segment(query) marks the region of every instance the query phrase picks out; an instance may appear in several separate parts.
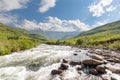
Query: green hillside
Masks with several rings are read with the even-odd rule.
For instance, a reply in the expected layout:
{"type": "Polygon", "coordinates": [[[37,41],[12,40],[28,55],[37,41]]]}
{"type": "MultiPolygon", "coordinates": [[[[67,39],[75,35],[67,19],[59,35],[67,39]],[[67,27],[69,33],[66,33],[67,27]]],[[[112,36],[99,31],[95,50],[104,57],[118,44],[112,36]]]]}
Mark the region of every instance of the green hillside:
{"type": "Polygon", "coordinates": [[[67,44],[81,46],[94,47],[98,46],[96,47],[101,47],[101,48],[103,47],[116,50],[120,50],[120,21],[115,22],[111,23],[110,23],[96,28],[82,33],[74,38],[71,39],[66,41],[67,44]]]}
{"type": "Polygon", "coordinates": [[[32,34],[25,30],[20,29],[7,26],[1,23],[0,24],[0,55],[2,55],[9,54],[9,53],[17,51],[22,50],[28,49],[34,47],[39,44],[41,43],[45,43],[50,39],[48,39],[45,37],[41,35],[37,34],[32,34]]]}

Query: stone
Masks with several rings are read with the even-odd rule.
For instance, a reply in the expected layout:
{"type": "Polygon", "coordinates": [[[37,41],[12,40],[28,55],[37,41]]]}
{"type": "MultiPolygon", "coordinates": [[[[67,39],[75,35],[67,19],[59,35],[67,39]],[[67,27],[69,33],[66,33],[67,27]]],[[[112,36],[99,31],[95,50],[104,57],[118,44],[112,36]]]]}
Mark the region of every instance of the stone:
{"type": "Polygon", "coordinates": [[[69,66],[67,65],[69,64],[62,63],[59,68],[59,69],[63,70],[67,70],[69,66]]]}
{"type": "Polygon", "coordinates": [[[111,58],[112,59],[107,59],[107,61],[111,62],[120,63],[120,60],[119,59],[111,58]]]}
{"type": "Polygon", "coordinates": [[[38,62],[33,62],[31,63],[26,66],[28,70],[37,71],[38,71],[40,67],[40,63],[38,62]]]}
{"type": "Polygon", "coordinates": [[[103,57],[99,55],[95,54],[94,54],[90,56],[92,59],[101,60],[103,60],[103,57]]]}
{"type": "Polygon", "coordinates": [[[71,60],[70,65],[81,65],[81,61],[72,61],[71,60]]]}
{"type": "Polygon", "coordinates": [[[82,66],[78,66],[77,65],[76,70],[82,70],[82,66]]]}
{"type": "Polygon", "coordinates": [[[68,63],[68,60],[67,59],[63,59],[62,62],[63,63],[68,63]]]}
{"type": "Polygon", "coordinates": [[[97,70],[99,74],[105,74],[106,73],[105,66],[101,65],[99,65],[96,67],[96,71],[97,70]]]}
{"type": "Polygon", "coordinates": [[[85,59],[87,60],[83,60],[82,63],[85,65],[91,66],[95,66],[99,65],[104,64],[104,61],[102,61],[94,59],[85,59]]]}
{"type": "Polygon", "coordinates": [[[107,66],[105,67],[113,73],[115,73],[120,74],[120,68],[118,68],[110,66],[107,66]]]}
{"type": "Polygon", "coordinates": [[[120,59],[114,59],[115,64],[116,63],[120,63],[120,59]]]}
{"type": "Polygon", "coordinates": [[[104,64],[107,64],[109,62],[107,60],[103,60],[104,64]]]}
{"type": "Polygon", "coordinates": [[[73,54],[76,56],[79,54],[75,53],[73,54]]]}
{"type": "Polygon", "coordinates": [[[111,80],[120,80],[120,78],[119,74],[112,74],[111,76],[111,80]]]}
{"type": "Polygon", "coordinates": [[[111,80],[118,80],[116,79],[112,77],[111,76],[111,80]]]}
{"type": "Polygon", "coordinates": [[[59,74],[59,76],[62,72],[62,70],[52,70],[51,73],[53,75],[59,74]]]}
{"type": "Polygon", "coordinates": [[[103,74],[105,75],[101,75],[102,80],[111,80],[111,76],[107,74],[103,74]]]}
{"type": "Polygon", "coordinates": [[[89,73],[94,75],[98,75],[98,73],[96,69],[92,68],[90,68],[89,73]]]}

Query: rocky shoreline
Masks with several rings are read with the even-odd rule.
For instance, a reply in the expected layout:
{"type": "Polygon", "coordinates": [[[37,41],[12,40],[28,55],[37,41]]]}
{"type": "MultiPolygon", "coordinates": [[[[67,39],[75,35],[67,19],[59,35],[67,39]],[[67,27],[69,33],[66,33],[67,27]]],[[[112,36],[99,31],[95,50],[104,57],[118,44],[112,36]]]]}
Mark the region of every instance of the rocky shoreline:
{"type": "MultiPolygon", "coordinates": [[[[51,75],[54,77],[50,80],[120,80],[120,58],[120,53],[114,52],[116,51],[112,51],[101,49],[103,50],[97,49],[88,49],[84,48],[84,50],[88,50],[88,53],[85,54],[90,58],[80,61],[72,61],[68,59],[63,59],[61,62],[61,64],[58,69],[55,69],[51,71],[51,75]],[[72,74],[72,72],[74,76],[70,78],[70,76],[68,79],[66,75],[68,75],[67,72],[72,74]],[[113,65],[118,64],[119,66],[119,67],[116,67],[113,65]],[[74,75],[75,74],[77,75],[74,75]]],[[[75,51],[77,52],[73,54],[73,56],[77,56],[81,53],[78,53],[82,51],[79,50],[77,51],[75,51]]]]}

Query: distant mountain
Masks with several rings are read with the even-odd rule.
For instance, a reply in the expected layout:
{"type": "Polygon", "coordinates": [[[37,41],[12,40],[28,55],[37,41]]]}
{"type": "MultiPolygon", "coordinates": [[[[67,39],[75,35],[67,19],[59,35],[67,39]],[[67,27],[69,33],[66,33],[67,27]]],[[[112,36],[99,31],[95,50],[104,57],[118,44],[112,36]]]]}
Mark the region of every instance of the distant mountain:
{"type": "Polygon", "coordinates": [[[120,50],[120,21],[115,21],[117,22],[114,22],[101,26],[88,31],[84,32],[73,38],[68,40],[69,43],[72,44],[76,44],[86,46],[97,46],[102,47],[102,46],[111,48],[118,47],[120,50]]]}
{"type": "Polygon", "coordinates": [[[10,27],[5,25],[1,23],[0,24],[0,55],[4,55],[12,52],[21,50],[28,49],[37,45],[38,44],[48,42],[46,41],[50,40],[45,37],[39,34],[32,34],[29,32],[25,30],[13,27],[10,27]]]}
{"type": "Polygon", "coordinates": [[[74,37],[79,34],[81,33],[79,32],[64,32],[50,31],[45,31],[38,29],[40,30],[31,30],[30,32],[37,34],[35,33],[40,34],[41,34],[49,38],[56,39],[68,39],[74,37]]]}

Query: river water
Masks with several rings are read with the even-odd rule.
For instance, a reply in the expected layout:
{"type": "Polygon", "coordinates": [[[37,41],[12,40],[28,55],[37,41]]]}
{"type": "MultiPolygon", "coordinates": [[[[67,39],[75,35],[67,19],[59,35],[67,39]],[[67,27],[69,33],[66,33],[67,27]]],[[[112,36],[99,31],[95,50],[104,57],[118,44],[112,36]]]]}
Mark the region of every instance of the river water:
{"type": "MultiPolygon", "coordinates": [[[[0,56],[0,80],[88,80],[86,79],[81,79],[83,78],[76,79],[78,78],[74,79],[71,78],[78,77],[79,76],[76,71],[72,68],[69,69],[69,71],[66,71],[64,77],[64,79],[60,79],[59,76],[52,76],[51,74],[51,70],[56,69],[60,66],[61,62],[62,59],[66,59],[75,60],[73,61],[88,59],[89,57],[85,55],[88,54],[88,50],[81,49],[75,48],[73,48],[69,46],[61,46],[49,45],[43,44],[34,48],[24,51],[16,52],[9,55],[4,56],[0,56]],[[72,56],[76,53],[81,53],[77,56],[72,56]]],[[[120,78],[119,75],[118,78],[120,78]]],[[[100,78],[99,80],[101,80],[100,78]]]]}

